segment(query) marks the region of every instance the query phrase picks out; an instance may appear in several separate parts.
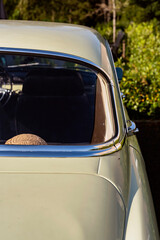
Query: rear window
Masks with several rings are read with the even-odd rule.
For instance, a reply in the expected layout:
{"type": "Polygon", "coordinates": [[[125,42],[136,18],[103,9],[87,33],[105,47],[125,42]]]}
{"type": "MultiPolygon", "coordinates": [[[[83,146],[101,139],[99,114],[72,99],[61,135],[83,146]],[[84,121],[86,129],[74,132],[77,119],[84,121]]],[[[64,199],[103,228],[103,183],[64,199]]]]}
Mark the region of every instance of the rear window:
{"type": "Polygon", "coordinates": [[[96,144],[108,141],[114,137],[115,133],[115,124],[111,98],[110,84],[106,80],[100,73],[80,64],[66,60],[61,60],[45,57],[40,57],[28,55],[15,55],[1,54],[0,57],[0,143],[3,144],[9,139],[20,134],[33,134],[38,136],[45,140],[49,144],[53,145],[60,144],[96,144]]]}

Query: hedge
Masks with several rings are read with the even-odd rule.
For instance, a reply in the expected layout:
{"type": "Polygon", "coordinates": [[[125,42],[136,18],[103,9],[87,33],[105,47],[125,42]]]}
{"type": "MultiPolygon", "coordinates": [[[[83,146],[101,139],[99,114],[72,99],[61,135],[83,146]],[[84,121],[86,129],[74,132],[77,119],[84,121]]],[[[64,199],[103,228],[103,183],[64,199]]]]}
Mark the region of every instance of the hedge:
{"type": "Polygon", "coordinates": [[[126,59],[119,58],[115,65],[121,66],[124,72],[124,75],[120,85],[121,89],[125,96],[124,102],[128,110],[133,113],[133,111],[137,117],[141,115],[145,118],[160,118],[160,32],[159,25],[157,21],[148,22],[139,24],[131,23],[126,30],[127,40],[127,55],[126,59]]]}

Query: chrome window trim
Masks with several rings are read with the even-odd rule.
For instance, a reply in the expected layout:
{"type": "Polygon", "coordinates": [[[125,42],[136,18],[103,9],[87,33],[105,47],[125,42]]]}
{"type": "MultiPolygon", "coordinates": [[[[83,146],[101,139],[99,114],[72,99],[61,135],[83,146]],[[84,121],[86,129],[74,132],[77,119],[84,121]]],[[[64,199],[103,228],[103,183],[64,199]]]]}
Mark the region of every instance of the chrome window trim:
{"type": "MultiPolygon", "coordinates": [[[[114,63],[113,65],[114,60],[112,54],[108,41],[107,40],[105,41],[106,45],[106,50],[109,55],[109,59],[111,59],[111,61],[110,62],[114,77],[117,82],[117,84],[116,85],[119,98],[122,111],[121,111],[123,119],[123,123],[126,131],[125,131],[124,135],[126,135],[127,131],[127,127],[126,124],[127,120],[126,119],[124,107],[122,99],[122,97],[119,84],[118,83],[118,79],[116,69],[114,63]]],[[[123,142],[123,139],[122,140],[123,142]]]]}
{"type": "Polygon", "coordinates": [[[107,80],[109,80],[110,84],[113,85],[114,85],[108,73],[103,70],[103,69],[96,64],[95,63],[83,58],[73,55],[57,52],[42,50],[26,49],[12,48],[8,48],[0,47],[0,53],[4,53],[8,54],[12,53],[17,54],[31,55],[34,54],[38,56],[43,56],[48,57],[53,56],[57,59],[63,60],[64,59],[73,60],[75,62],[84,64],[89,67],[95,70],[98,69],[102,74],[107,76],[107,80]]]}
{"type": "Polygon", "coordinates": [[[116,119],[116,123],[117,133],[114,138],[104,143],[93,145],[54,145],[40,146],[6,145],[0,145],[0,156],[22,156],[29,157],[33,156],[38,157],[81,157],[100,156],[107,155],[116,152],[122,148],[125,136],[125,133],[123,133],[124,138],[120,140],[120,130],[115,101],[115,87],[111,78],[106,71],[105,71],[100,67],[94,63],[86,59],[81,58],[76,56],[63,53],[49,51],[41,50],[28,49],[10,48],[6,48],[0,47],[0,53],[4,53],[9,54],[13,53],[16,54],[27,54],[25,55],[33,54],[38,56],[53,57],[56,59],[67,60],[73,61],[78,63],[89,67],[94,70],[99,71],[105,78],[111,86],[111,91],[112,103],[114,107],[114,112],[116,119]]]}

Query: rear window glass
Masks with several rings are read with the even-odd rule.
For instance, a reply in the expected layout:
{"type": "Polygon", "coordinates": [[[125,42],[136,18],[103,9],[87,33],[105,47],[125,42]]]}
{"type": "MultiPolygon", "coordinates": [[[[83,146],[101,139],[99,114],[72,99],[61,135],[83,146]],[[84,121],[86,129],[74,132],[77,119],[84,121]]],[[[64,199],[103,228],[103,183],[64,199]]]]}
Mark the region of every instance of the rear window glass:
{"type": "Polygon", "coordinates": [[[42,138],[46,143],[51,145],[62,144],[66,145],[71,144],[94,144],[106,142],[115,136],[115,125],[111,100],[110,85],[101,74],[85,66],[66,60],[61,60],[45,57],[40,57],[28,55],[15,55],[1,54],[0,57],[0,143],[3,144],[9,139],[20,134],[33,134],[42,138]]]}

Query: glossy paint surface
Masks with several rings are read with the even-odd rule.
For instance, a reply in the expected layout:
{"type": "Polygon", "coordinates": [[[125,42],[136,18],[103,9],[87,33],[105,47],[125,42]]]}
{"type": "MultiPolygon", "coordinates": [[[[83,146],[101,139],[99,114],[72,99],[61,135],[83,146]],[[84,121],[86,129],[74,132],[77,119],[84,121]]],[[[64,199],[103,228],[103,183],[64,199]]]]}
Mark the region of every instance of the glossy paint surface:
{"type": "Polygon", "coordinates": [[[136,138],[137,137],[133,136],[128,138],[129,152],[130,161],[131,165],[130,188],[129,196],[130,198],[128,204],[127,226],[126,233],[126,240],[131,239],[131,240],[136,238],[143,239],[151,239],[158,240],[159,238],[158,228],[157,226],[151,194],[146,172],[144,161],[136,138]],[[133,233],[134,235],[135,238],[133,238],[133,233]]]}
{"type": "MultiPolygon", "coordinates": [[[[1,196],[0,215],[1,227],[0,236],[6,239],[12,239],[10,234],[16,239],[21,239],[24,234],[28,231],[28,237],[31,237],[31,233],[36,237],[40,237],[46,235],[47,240],[52,236],[58,239],[72,239],[72,235],[78,239],[114,239],[123,239],[127,240],[134,239],[133,234],[138,239],[159,239],[153,206],[143,160],[139,151],[139,147],[134,136],[127,139],[121,151],[102,157],[71,158],[35,157],[0,157],[0,186],[1,196]],[[10,225],[11,231],[5,231],[10,225]],[[29,219],[33,219],[34,224],[29,222],[29,219]],[[36,230],[41,226],[44,226],[40,230],[36,230]],[[46,226],[46,218],[49,222],[46,226]],[[19,226],[21,226],[21,230],[19,233],[19,226]]],[[[28,239],[27,237],[22,239],[28,239]]]]}
{"type": "Polygon", "coordinates": [[[118,123],[118,135],[109,142],[103,143],[98,145],[78,146],[0,146],[0,239],[11,240],[16,240],[43,239],[48,240],[52,239],[101,240],[105,239],[114,240],[130,240],[134,239],[139,240],[145,240],[147,239],[158,240],[159,238],[152,201],[144,164],[140,149],[135,136],[128,136],[126,128],[127,113],[124,115],[117,78],[111,54],[108,46],[103,39],[96,31],[83,27],[72,25],[49,23],[39,23],[20,21],[0,21],[0,28],[1,33],[0,44],[0,51],[4,52],[9,50],[23,52],[34,53],[68,58],[88,64],[103,70],[109,78],[113,95],[113,101],[116,109],[115,118],[118,123]]]}
{"type": "Polygon", "coordinates": [[[8,171],[8,172],[0,174],[0,190],[1,194],[0,201],[0,238],[8,240],[15,239],[19,240],[22,239],[44,239],[48,240],[53,238],[61,240],[64,239],[112,239],[122,239],[123,235],[125,212],[123,201],[117,189],[107,180],[94,174],[74,173],[44,173],[43,171],[34,173],[29,171],[21,172],[22,171],[12,172],[8,171]],[[114,231],[112,229],[114,223],[114,231]]]}
{"type": "Polygon", "coordinates": [[[105,42],[101,35],[94,30],[86,27],[75,25],[64,24],[58,23],[38,22],[26,21],[13,21],[1,20],[0,23],[1,38],[0,41],[0,47],[7,48],[14,48],[25,49],[40,50],[56,52],[60,52],[66,54],[73,55],[90,61],[97,65],[106,70],[109,75],[111,75],[111,69],[109,61],[106,52],[105,42]]]}

